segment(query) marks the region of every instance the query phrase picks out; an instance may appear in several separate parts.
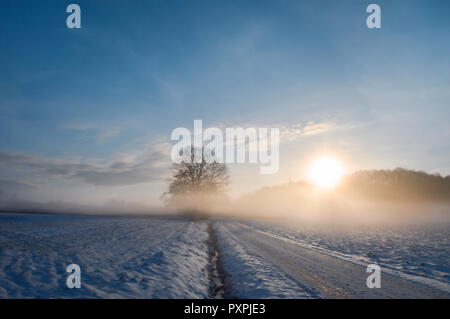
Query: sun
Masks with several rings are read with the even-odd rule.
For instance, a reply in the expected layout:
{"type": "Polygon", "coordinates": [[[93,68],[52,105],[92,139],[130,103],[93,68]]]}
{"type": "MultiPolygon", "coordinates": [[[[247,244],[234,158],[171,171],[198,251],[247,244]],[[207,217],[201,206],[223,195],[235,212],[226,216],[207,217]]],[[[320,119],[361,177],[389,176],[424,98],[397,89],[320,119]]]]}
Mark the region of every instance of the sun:
{"type": "Polygon", "coordinates": [[[309,181],[317,186],[325,188],[331,188],[337,186],[340,182],[342,178],[343,174],[343,169],[341,165],[337,159],[333,157],[327,156],[322,156],[313,161],[309,168],[308,173],[309,181]]]}

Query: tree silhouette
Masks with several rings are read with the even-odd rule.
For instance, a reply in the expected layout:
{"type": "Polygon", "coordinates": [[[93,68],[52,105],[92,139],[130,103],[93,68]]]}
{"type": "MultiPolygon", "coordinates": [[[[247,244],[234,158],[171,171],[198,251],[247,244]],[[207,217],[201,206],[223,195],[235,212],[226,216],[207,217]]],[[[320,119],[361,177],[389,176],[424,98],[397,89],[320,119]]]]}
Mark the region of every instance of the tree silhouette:
{"type": "Polygon", "coordinates": [[[374,199],[421,201],[431,201],[450,202],[450,176],[442,176],[438,174],[428,174],[424,172],[409,170],[401,168],[397,168],[394,170],[371,170],[359,171],[347,177],[342,188],[349,192],[364,197],[374,199]]]}
{"type": "Polygon", "coordinates": [[[214,203],[222,202],[225,198],[225,189],[229,182],[229,177],[226,165],[213,160],[209,160],[203,149],[196,149],[192,148],[190,152],[184,151],[183,161],[180,163],[174,163],[171,169],[171,176],[169,179],[169,187],[167,192],[163,194],[163,198],[167,206],[175,207],[190,210],[202,210],[210,205],[214,203]],[[202,160],[198,162],[195,159],[195,152],[202,152],[202,160]]]}

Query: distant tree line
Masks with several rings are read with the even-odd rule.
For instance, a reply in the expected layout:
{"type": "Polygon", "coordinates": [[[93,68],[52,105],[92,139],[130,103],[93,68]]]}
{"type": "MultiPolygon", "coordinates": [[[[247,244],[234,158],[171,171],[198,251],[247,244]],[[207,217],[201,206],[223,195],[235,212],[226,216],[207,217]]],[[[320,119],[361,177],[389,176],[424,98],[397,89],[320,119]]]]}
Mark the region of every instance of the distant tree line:
{"type": "MultiPolygon", "coordinates": [[[[330,193],[330,196],[335,195],[339,195],[348,199],[375,201],[396,201],[404,203],[424,202],[445,203],[450,203],[450,176],[442,176],[438,174],[428,174],[424,172],[398,168],[393,170],[367,170],[359,171],[344,177],[342,183],[330,193]]],[[[316,187],[304,181],[298,182],[292,182],[270,187],[265,187],[243,197],[242,201],[246,200],[250,203],[263,202],[266,204],[273,201],[277,206],[282,202],[292,206],[306,204],[309,199],[313,199],[314,195],[310,191],[316,187]]]]}
{"type": "Polygon", "coordinates": [[[342,191],[354,194],[370,199],[394,200],[429,201],[439,201],[450,202],[450,176],[442,176],[438,174],[428,174],[424,172],[398,168],[393,170],[368,170],[360,171],[346,177],[341,187],[342,191]]]}

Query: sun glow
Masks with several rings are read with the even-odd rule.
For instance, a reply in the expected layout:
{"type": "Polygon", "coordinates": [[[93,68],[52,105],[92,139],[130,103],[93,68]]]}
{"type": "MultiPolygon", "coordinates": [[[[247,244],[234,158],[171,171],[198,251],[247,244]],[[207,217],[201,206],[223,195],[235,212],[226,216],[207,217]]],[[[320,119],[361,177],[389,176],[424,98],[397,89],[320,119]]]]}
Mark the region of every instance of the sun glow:
{"type": "Polygon", "coordinates": [[[343,175],[343,169],[341,165],[338,160],[332,157],[327,156],[323,156],[313,161],[309,168],[308,173],[309,181],[317,186],[325,188],[331,188],[337,186],[340,182],[343,175]]]}

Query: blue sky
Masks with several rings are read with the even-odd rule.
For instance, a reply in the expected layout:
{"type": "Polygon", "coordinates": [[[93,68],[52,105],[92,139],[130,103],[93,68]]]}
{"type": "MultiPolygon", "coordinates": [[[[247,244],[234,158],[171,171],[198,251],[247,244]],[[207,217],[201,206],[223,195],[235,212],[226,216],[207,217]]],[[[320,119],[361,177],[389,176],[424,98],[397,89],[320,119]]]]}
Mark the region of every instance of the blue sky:
{"type": "Polygon", "coordinates": [[[232,167],[232,187],[235,192],[304,177],[303,165],[314,155],[323,151],[337,153],[349,171],[367,168],[406,168],[450,174],[450,131],[448,123],[450,116],[450,25],[448,1],[145,1],[18,1],[4,0],[0,4],[0,169],[1,190],[11,198],[22,197],[32,200],[104,201],[122,199],[137,202],[156,203],[165,186],[165,163],[171,130],[181,126],[192,128],[194,119],[202,119],[206,126],[261,126],[288,128],[298,125],[324,125],[327,129],[312,136],[296,136],[281,144],[280,172],[273,176],[259,176],[257,167],[232,167]],[[367,29],[365,8],[372,2],[379,4],[382,10],[382,29],[367,29]],[[66,28],[66,5],[78,3],[82,11],[82,29],[66,28]]]}

